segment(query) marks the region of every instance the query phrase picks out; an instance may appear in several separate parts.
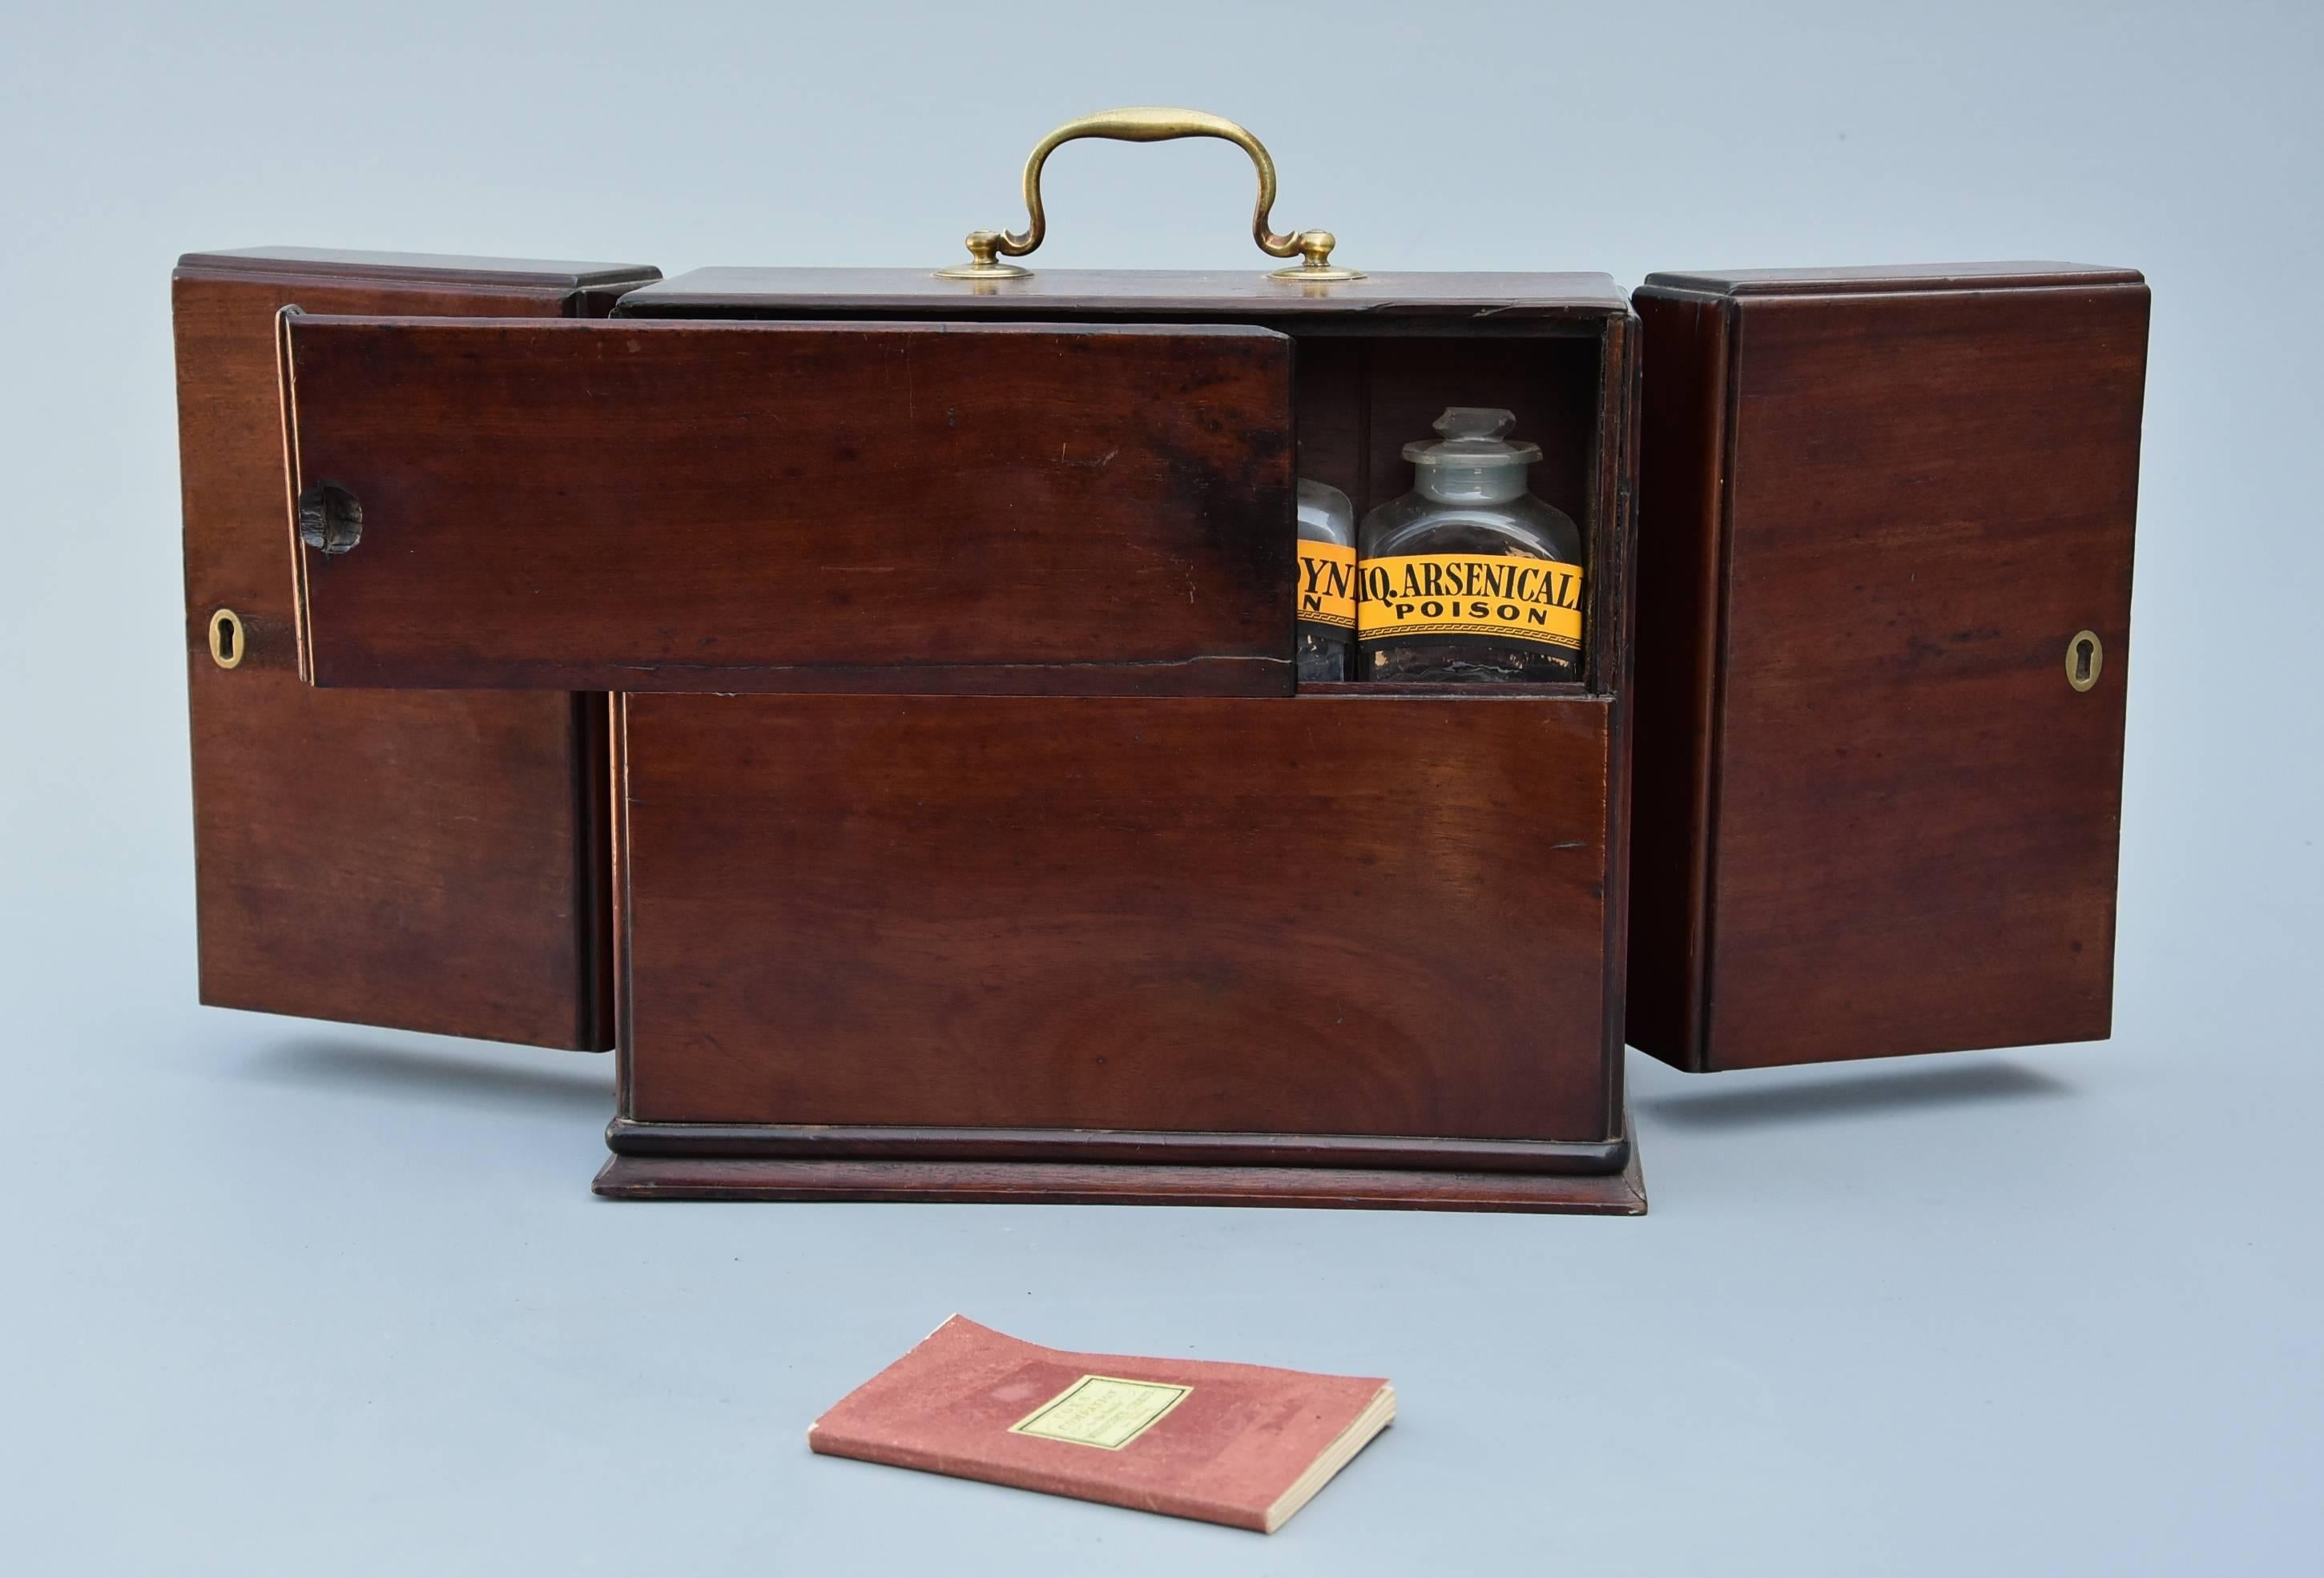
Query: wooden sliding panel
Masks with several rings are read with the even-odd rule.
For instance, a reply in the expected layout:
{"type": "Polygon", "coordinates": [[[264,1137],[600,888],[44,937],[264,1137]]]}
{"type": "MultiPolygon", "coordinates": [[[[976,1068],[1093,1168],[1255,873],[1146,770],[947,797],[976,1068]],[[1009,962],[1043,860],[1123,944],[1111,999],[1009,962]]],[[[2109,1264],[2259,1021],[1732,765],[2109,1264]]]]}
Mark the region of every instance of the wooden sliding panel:
{"type": "Polygon", "coordinates": [[[604,878],[604,698],[557,693],[317,693],[297,678],[290,521],[274,342],[278,309],[546,318],[602,313],[627,286],[658,276],[649,268],[276,249],[188,255],[173,278],[180,412],[201,1000],[210,1004],[534,1044],[602,1050],[611,1043],[604,878]]]}
{"type": "Polygon", "coordinates": [[[352,500],[361,530],[300,554],[309,676],[319,686],[601,687],[625,690],[1288,695],[1293,684],[1290,341],[1260,328],[652,321],[477,323],[308,315],[288,328],[299,477],[314,496],[352,500]]]}
{"type": "Polygon", "coordinates": [[[1328,1137],[1425,1137],[1367,1149],[1369,1165],[1409,1165],[1479,1140],[1577,1145],[1582,1161],[1618,1166],[1618,1000],[1607,997],[1612,706],[1602,700],[1341,695],[1258,700],[627,696],[621,702],[625,1119],[639,1125],[762,1126],[719,1143],[835,1149],[835,1124],[880,1130],[851,1140],[881,1154],[1070,1154],[1096,1130],[1158,1135],[1139,1154],[1185,1159],[1188,1142],[1268,1160],[1313,1159],[1328,1137]],[[1251,1134],[1307,1138],[1253,1147],[1251,1134]]]}

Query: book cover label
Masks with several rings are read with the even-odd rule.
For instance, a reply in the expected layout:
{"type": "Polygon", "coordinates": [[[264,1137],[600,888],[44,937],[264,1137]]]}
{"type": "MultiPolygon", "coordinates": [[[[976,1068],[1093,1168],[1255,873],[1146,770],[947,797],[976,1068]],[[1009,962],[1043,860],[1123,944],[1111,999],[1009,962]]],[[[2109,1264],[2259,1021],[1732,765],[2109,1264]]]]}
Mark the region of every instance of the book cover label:
{"type": "Polygon", "coordinates": [[[1085,1375],[1010,1427],[1012,1433],[1039,1436],[1110,1450],[1120,1450],[1157,1423],[1191,1392],[1193,1388],[1095,1375],[1085,1375]]]}

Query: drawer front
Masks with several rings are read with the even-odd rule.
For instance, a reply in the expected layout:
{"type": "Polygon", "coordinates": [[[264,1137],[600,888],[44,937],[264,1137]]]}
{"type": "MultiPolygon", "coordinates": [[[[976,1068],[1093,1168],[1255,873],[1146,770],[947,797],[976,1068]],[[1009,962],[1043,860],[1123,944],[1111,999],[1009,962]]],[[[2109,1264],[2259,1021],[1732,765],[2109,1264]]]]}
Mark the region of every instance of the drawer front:
{"type": "Polygon", "coordinates": [[[657,1124],[872,1126],[908,1150],[910,1130],[1090,1130],[1601,1143],[1618,1134],[1618,951],[1608,947],[1608,703],[1333,696],[1250,700],[630,697],[616,715],[625,1118],[657,1124]]]}
{"type": "Polygon", "coordinates": [[[296,545],[302,664],[317,686],[796,692],[1288,695],[1293,684],[1291,350],[1285,336],[1250,328],[651,321],[493,322],[305,316],[288,325],[297,483],[333,540],[296,545]]]}

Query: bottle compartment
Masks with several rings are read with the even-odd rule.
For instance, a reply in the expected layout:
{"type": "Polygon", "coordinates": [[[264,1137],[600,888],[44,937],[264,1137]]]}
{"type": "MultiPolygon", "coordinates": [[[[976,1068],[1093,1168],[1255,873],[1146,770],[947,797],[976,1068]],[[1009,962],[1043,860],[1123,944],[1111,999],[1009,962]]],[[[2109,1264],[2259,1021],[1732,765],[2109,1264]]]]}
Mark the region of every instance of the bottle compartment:
{"type": "Polygon", "coordinates": [[[1582,678],[1579,682],[1446,684],[1368,680],[1301,681],[1300,693],[1548,697],[1609,694],[1618,665],[1624,565],[1609,525],[1618,515],[1624,381],[1610,362],[1601,324],[1530,325],[1524,333],[1296,334],[1295,414],[1298,475],[1347,493],[1360,521],[1376,506],[1411,489],[1415,467],[1401,456],[1406,443],[1429,436],[1434,420],[1450,404],[1506,408],[1517,417],[1511,437],[1536,444],[1543,453],[1530,469],[1529,491],[1573,519],[1583,539],[1586,598],[1582,678]]]}

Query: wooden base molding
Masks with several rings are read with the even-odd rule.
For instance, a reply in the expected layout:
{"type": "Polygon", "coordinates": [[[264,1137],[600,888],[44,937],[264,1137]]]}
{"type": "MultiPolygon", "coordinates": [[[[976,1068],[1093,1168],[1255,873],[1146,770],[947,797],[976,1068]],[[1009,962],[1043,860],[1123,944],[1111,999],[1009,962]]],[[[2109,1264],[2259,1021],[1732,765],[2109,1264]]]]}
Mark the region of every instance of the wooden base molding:
{"type": "Polygon", "coordinates": [[[690,1200],[829,1200],[1030,1204],[1266,1205],[1351,1209],[1421,1209],[1639,1215],[1647,1209],[1636,1147],[1630,1143],[1626,1166],[1617,1172],[1551,1174],[1381,1167],[949,1160],[843,1159],[662,1154],[615,1154],[597,1176],[594,1190],[608,1198],[690,1200]]]}
{"type": "Polygon", "coordinates": [[[616,1116],[605,1130],[609,1149],[622,1155],[754,1159],[963,1162],[1074,1162],[1115,1165],[1218,1166],[1604,1175],[1619,1172],[1629,1159],[1628,1133],[1599,1142],[1459,1139],[1436,1137],[1084,1129],[793,1124],[733,1125],[641,1121],[616,1116]]]}

